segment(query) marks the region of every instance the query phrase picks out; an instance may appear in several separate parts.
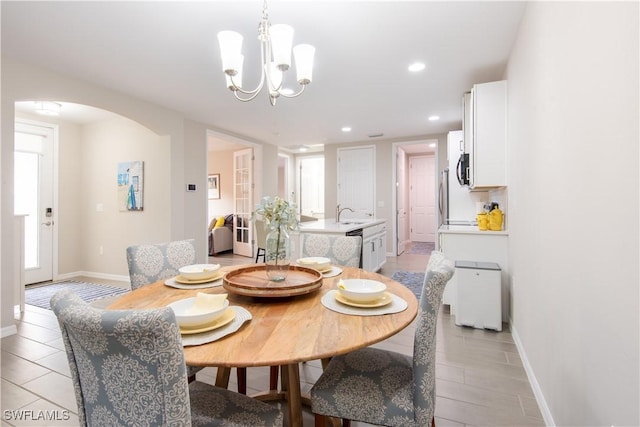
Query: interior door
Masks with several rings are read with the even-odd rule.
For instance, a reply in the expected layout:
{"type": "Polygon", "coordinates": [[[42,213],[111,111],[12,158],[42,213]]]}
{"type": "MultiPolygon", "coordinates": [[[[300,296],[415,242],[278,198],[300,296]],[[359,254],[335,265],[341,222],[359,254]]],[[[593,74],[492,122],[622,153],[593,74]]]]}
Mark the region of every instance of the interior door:
{"type": "Polygon", "coordinates": [[[234,152],[234,246],[233,250],[235,254],[249,257],[253,256],[252,242],[253,232],[250,220],[252,212],[253,190],[253,149],[250,148],[234,152]]]}
{"type": "Polygon", "coordinates": [[[435,198],[433,193],[435,186],[435,174],[434,172],[435,164],[433,156],[415,156],[410,158],[410,210],[411,240],[417,242],[435,242],[435,233],[436,215],[435,198]]]}
{"type": "Polygon", "coordinates": [[[341,215],[341,220],[349,218],[367,218],[375,216],[375,147],[371,146],[366,147],[346,148],[337,149],[338,159],[338,202],[341,208],[351,208],[354,212],[347,210],[343,211],[341,215]]]}
{"type": "Polygon", "coordinates": [[[55,230],[57,209],[54,205],[54,156],[56,148],[56,126],[48,124],[40,124],[19,121],[15,125],[14,168],[14,213],[19,214],[26,214],[25,221],[25,252],[24,256],[25,284],[30,284],[53,280],[54,266],[54,252],[55,230]]]}
{"type": "Polygon", "coordinates": [[[397,255],[401,254],[406,250],[406,246],[409,240],[408,227],[407,202],[406,191],[406,153],[402,148],[398,147],[396,157],[396,183],[397,229],[397,255]]]}

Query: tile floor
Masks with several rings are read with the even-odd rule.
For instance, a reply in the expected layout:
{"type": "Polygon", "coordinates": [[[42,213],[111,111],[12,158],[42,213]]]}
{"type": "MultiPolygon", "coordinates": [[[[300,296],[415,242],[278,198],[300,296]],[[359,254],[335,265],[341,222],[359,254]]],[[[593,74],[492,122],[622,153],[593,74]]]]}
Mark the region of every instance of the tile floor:
{"type": "MultiPolygon", "coordinates": [[[[447,308],[443,307],[438,323],[436,376],[437,380],[436,426],[512,426],[545,425],[507,325],[499,332],[457,327],[447,308]]],[[[51,311],[29,306],[26,311],[17,321],[18,334],[1,339],[1,392],[2,426],[77,426],[77,409],[65,353],[56,320],[51,311]],[[15,421],[10,410],[27,410],[21,414],[32,414],[32,419],[47,413],[52,419],[15,421]]],[[[389,277],[396,271],[424,271],[428,256],[404,254],[398,257],[389,257],[381,273],[389,277]]],[[[376,346],[407,354],[412,354],[414,328],[410,327],[376,346]]],[[[248,388],[250,393],[268,388],[268,368],[251,368],[248,372],[248,388]]],[[[306,393],[321,372],[319,362],[313,361],[301,365],[302,390],[306,393]]],[[[253,262],[247,258],[223,254],[210,261],[226,265],[253,262]]],[[[200,381],[214,383],[216,368],[208,368],[197,374],[200,381]]],[[[305,411],[304,426],[313,426],[312,413],[305,411]]],[[[365,427],[366,423],[353,422],[352,427],[365,427]]],[[[233,372],[230,388],[236,388],[233,372]]],[[[105,282],[97,279],[83,278],[88,281],[105,282]]],[[[102,301],[98,306],[105,306],[109,301],[102,301]]]]}

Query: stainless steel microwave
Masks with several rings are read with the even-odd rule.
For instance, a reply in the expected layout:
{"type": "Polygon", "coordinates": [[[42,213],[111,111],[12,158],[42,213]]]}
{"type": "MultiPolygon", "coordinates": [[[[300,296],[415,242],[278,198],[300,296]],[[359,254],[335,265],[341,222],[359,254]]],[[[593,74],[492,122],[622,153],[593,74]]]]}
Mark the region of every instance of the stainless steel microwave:
{"type": "Polygon", "coordinates": [[[456,169],[456,174],[458,182],[462,186],[469,186],[470,182],[470,168],[469,153],[462,153],[459,158],[456,169]]]}

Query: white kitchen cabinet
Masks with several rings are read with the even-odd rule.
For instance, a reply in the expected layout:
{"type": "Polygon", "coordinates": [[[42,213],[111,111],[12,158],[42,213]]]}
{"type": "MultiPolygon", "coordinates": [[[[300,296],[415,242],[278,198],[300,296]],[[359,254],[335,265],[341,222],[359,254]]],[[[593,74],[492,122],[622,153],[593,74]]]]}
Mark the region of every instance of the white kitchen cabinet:
{"type": "Polygon", "coordinates": [[[471,167],[470,188],[487,187],[498,187],[507,185],[506,159],[507,153],[507,81],[499,81],[474,85],[471,92],[470,109],[467,113],[470,118],[471,132],[465,132],[465,136],[471,137],[470,145],[466,140],[465,145],[469,151],[471,167]]]}
{"type": "MultiPolygon", "coordinates": [[[[497,232],[489,231],[478,231],[476,227],[466,227],[442,226],[439,232],[439,239],[440,249],[452,262],[459,261],[492,262],[498,264],[501,270],[501,277],[502,321],[508,321],[509,312],[510,290],[508,255],[508,233],[504,231],[497,232]]],[[[458,296],[457,289],[458,274],[454,274],[446,287],[443,296],[443,303],[450,306],[451,314],[455,315],[458,296]]]]}
{"type": "Polygon", "coordinates": [[[384,223],[363,229],[363,246],[362,255],[363,269],[365,270],[374,272],[380,270],[386,261],[386,226],[384,223]]]}

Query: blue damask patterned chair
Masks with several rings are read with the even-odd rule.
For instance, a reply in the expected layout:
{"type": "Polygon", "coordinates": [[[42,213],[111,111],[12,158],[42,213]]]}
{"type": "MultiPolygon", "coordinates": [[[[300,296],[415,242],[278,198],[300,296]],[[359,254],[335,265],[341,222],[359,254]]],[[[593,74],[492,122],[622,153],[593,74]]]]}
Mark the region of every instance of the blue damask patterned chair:
{"type": "Polygon", "coordinates": [[[428,264],[421,296],[414,341],[413,357],[389,351],[369,347],[333,358],[311,390],[312,411],[316,416],[316,426],[324,426],[326,416],[344,419],[347,426],[349,420],[355,420],[377,425],[401,427],[423,427],[434,425],[436,328],[438,313],[445,287],[454,272],[454,264],[441,253],[433,251],[428,264]]]}
{"type": "Polygon", "coordinates": [[[275,407],[240,394],[199,382],[188,384],[180,333],[173,311],[169,308],[150,310],[126,310],[114,311],[97,309],[85,303],[72,291],[65,289],[55,294],[51,300],[51,306],[58,319],[74,385],[79,418],[81,426],[219,426],[274,427],[283,425],[283,413],[275,407]]]}
{"type": "Polygon", "coordinates": [[[184,266],[196,263],[195,239],[192,239],[156,244],[146,244],[131,246],[126,249],[127,259],[132,290],[156,281],[179,275],[178,269],[184,266]]]}
{"type": "MultiPolygon", "coordinates": [[[[126,253],[131,285],[131,289],[135,290],[141,287],[159,280],[177,276],[179,273],[178,269],[184,266],[194,264],[196,260],[195,245],[195,239],[183,240],[157,244],[146,244],[130,246],[126,249],[126,253]]],[[[187,371],[190,381],[195,380],[195,374],[203,368],[197,367],[187,366],[187,371]]]]}
{"type": "Polygon", "coordinates": [[[310,234],[304,233],[301,253],[302,257],[325,257],[330,259],[332,264],[351,267],[359,267],[361,263],[362,236],[341,236],[322,234],[310,234]]]}

